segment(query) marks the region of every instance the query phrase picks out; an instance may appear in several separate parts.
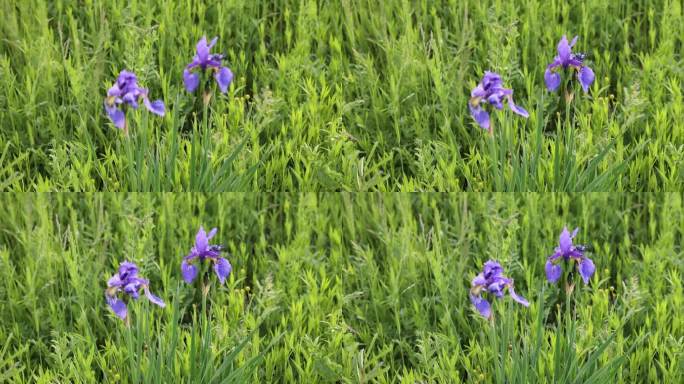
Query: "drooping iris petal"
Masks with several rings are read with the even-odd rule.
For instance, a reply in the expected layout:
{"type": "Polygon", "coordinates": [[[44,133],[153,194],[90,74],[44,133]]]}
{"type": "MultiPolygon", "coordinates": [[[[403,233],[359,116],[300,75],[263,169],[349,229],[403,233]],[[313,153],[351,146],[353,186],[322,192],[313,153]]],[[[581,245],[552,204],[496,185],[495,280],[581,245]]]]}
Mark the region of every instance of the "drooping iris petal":
{"type": "Polygon", "coordinates": [[[509,95],[508,98],[508,104],[511,110],[515,113],[526,118],[529,117],[529,113],[523,108],[515,104],[511,95],[509,95]]]}
{"type": "Polygon", "coordinates": [[[471,293],[470,298],[470,300],[481,315],[487,318],[491,318],[491,307],[488,301],[480,296],[472,295],[471,293]]]}
{"type": "Polygon", "coordinates": [[[578,78],[583,89],[585,93],[588,92],[589,89],[594,80],[595,76],[593,70],[587,66],[583,66],[578,73],[578,78]]]}
{"type": "Polygon", "coordinates": [[[217,83],[219,86],[221,93],[226,93],[228,88],[231,83],[233,79],[233,74],[230,69],[226,67],[222,67],[219,71],[215,76],[217,83]]]}
{"type": "Polygon", "coordinates": [[[125,127],[125,116],[124,112],[116,107],[112,106],[107,106],[105,103],[105,108],[109,118],[112,122],[117,128],[122,129],[125,127]]]}
{"type": "Polygon", "coordinates": [[[197,266],[191,264],[185,261],[183,261],[181,265],[181,271],[183,279],[189,284],[193,282],[196,277],[198,273],[198,269],[197,266]]]}
{"type": "Polygon", "coordinates": [[[200,80],[200,76],[199,74],[190,72],[188,69],[185,69],[183,73],[184,85],[187,91],[191,93],[194,92],[199,85],[200,80]]]}
{"type": "Polygon", "coordinates": [[[490,127],[490,120],[489,113],[480,107],[474,107],[470,104],[470,111],[472,116],[478,124],[481,127],[488,130],[490,127]]]}
{"type": "Polygon", "coordinates": [[[560,86],[561,82],[561,78],[560,74],[551,71],[551,69],[547,68],[545,72],[544,77],[547,89],[552,92],[556,90],[560,86]]]}
{"type": "Polygon", "coordinates": [[[119,318],[124,319],[126,318],[127,314],[127,308],[125,302],[115,297],[111,297],[107,296],[107,300],[108,304],[113,311],[119,318]]]}
{"type": "Polygon", "coordinates": [[[149,111],[159,116],[164,116],[165,112],[165,108],[164,104],[162,100],[156,100],[152,102],[151,103],[147,97],[145,97],[144,100],[144,104],[149,111]]]}
{"type": "Polygon", "coordinates": [[[579,272],[585,284],[588,284],[591,278],[595,271],[595,267],[592,260],[586,257],[584,257],[579,264],[579,272]]]}
{"type": "Polygon", "coordinates": [[[509,292],[512,298],[517,302],[527,307],[528,305],[529,307],[529,301],[528,301],[524,298],[516,294],[516,293],[514,290],[513,285],[510,285],[509,288],[509,292]]]}
{"type": "Polygon", "coordinates": [[[215,272],[218,277],[221,284],[223,284],[226,278],[230,275],[232,268],[231,264],[229,263],[227,259],[223,258],[218,258],[215,264],[214,268],[215,272]]]}
{"type": "Polygon", "coordinates": [[[149,301],[163,308],[165,307],[165,305],[164,301],[160,298],[152,294],[147,286],[143,289],[145,290],[145,294],[149,301]]]}
{"type": "Polygon", "coordinates": [[[554,264],[551,260],[547,260],[545,267],[545,271],[547,279],[549,282],[554,283],[561,277],[562,269],[560,265],[558,265],[554,264]]]}

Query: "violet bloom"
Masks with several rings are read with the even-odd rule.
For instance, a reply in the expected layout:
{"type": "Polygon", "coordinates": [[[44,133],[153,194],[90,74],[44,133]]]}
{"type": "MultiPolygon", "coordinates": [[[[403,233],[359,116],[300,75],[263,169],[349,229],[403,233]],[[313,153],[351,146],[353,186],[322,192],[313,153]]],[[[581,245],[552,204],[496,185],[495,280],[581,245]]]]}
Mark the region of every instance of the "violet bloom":
{"type": "Polygon", "coordinates": [[[127,309],[126,304],[119,296],[120,291],[135,300],[139,299],[139,290],[144,290],[145,296],[153,303],[163,308],[165,304],[160,298],[152,294],[149,289],[149,281],[143,278],[138,276],[138,268],[134,263],[125,261],[120,266],[117,273],[108,280],[105,294],[107,302],[116,315],[122,319],[126,319],[127,315],[127,309]]]}
{"type": "Polygon", "coordinates": [[[209,240],[216,234],[218,228],[213,228],[208,234],[201,226],[196,236],[195,245],[191,250],[189,255],[185,256],[181,265],[181,270],[183,278],[187,283],[191,283],[196,277],[198,273],[198,266],[191,264],[195,261],[201,262],[208,260],[214,264],[214,270],[221,284],[225,282],[226,278],[231,274],[232,267],[228,260],[219,256],[223,250],[223,246],[219,245],[212,245],[208,244],[209,240]]]}
{"type": "Polygon", "coordinates": [[[209,51],[215,44],[218,38],[216,37],[208,44],[205,36],[196,44],[196,53],[191,63],[187,65],[183,73],[184,83],[186,91],[193,93],[200,83],[200,74],[191,72],[194,68],[199,68],[204,72],[209,71],[213,72],[214,77],[220,89],[221,93],[225,93],[233,79],[233,72],[228,68],[221,65],[225,55],[219,54],[211,54],[209,51]]]}
{"type": "Polygon", "coordinates": [[[104,105],[107,113],[109,117],[117,128],[126,130],[125,108],[130,105],[134,110],[138,108],[141,97],[145,106],[150,112],[160,116],[164,116],[165,110],[164,104],[162,100],[158,100],[151,102],[148,97],[148,90],[138,86],[137,79],[135,74],[126,70],[122,70],[119,75],[115,84],[108,90],[104,105]]]}
{"type": "Polygon", "coordinates": [[[574,261],[578,263],[579,272],[586,285],[596,270],[593,261],[584,255],[585,247],[581,245],[573,245],[573,239],[578,232],[579,228],[576,228],[571,235],[566,226],[560,234],[559,245],[555,250],[554,254],[548,257],[545,267],[546,276],[549,282],[554,283],[561,277],[562,269],[560,265],[556,265],[561,261],[574,261]]]}
{"type": "Polygon", "coordinates": [[[522,297],[517,295],[514,290],[514,283],[513,279],[508,278],[503,275],[503,269],[497,261],[489,260],[484,265],[483,272],[477,275],[472,281],[472,286],[470,290],[470,299],[473,304],[480,314],[487,318],[491,318],[492,314],[490,304],[486,299],[482,298],[482,293],[487,292],[499,298],[504,297],[504,290],[508,288],[509,293],[512,298],[519,303],[525,306],[529,306],[529,302],[522,297]]]}
{"type": "Polygon", "coordinates": [[[490,119],[489,114],[486,110],[482,108],[481,104],[486,103],[490,104],[500,111],[503,107],[503,101],[506,99],[511,110],[517,114],[526,118],[530,115],[526,110],[520,107],[515,104],[512,97],[513,91],[503,87],[502,80],[499,74],[492,72],[486,71],[482,81],[472,90],[469,104],[469,108],[472,116],[481,127],[490,131],[490,119]]]}
{"type": "Polygon", "coordinates": [[[584,55],[580,53],[576,54],[572,52],[572,48],[576,43],[578,38],[576,35],[570,43],[564,35],[558,45],[557,50],[558,54],[554,59],[552,63],[547,66],[544,76],[545,82],[548,90],[552,92],[556,90],[561,85],[561,76],[557,71],[564,70],[577,71],[577,77],[585,93],[588,91],[595,78],[593,70],[587,66],[583,64],[584,59],[584,55]]]}

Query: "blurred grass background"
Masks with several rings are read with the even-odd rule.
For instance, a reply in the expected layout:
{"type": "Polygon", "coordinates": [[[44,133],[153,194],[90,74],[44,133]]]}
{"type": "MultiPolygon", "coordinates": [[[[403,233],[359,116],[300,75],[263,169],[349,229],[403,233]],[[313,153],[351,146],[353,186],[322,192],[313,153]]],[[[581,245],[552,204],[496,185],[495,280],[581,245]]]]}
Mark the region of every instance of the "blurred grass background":
{"type": "Polygon", "coordinates": [[[190,1],[146,0],[69,1],[9,0],[0,5],[0,190],[77,191],[373,190],[680,191],[684,186],[683,15],[680,0],[588,1],[489,0],[391,1],[350,0],[190,1]],[[204,35],[218,37],[217,52],[223,52],[236,76],[229,95],[213,98],[208,135],[203,132],[191,98],[182,87],[182,69],[192,58],[195,43],[204,35]],[[555,54],[561,35],[580,35],[577,50],[586,53],[597,79],[588,96],[576,92],[572,119],[558,118],[558,95],[545,92],[542,73],[555,54]],[[128,140],[108,122],[102,104],[106,91],[122,68],[137,72],[141,84],[166,102],[168,113],[163,119],[130,113],[133,136],[128,140]],[[514,90],[517,103],[531,111],[528,121],[506,112],[496,113],[494,140],[474,124],[467,111],[469,93],[487,69],[499,72],[514,90]]]}
{"type": "Polygon", "coordinates": [[[0,382],[136,382],[135,377],[145,377],[147,382],[209,382],[189,373],[216,368],[208,358],[196,358],[198,351],[223,356],[242,341],[247,343],[235,359],[236,368],[259,356],[264,358],[249,375],[250,382],[495,382],[495,372],[514,382],[587,382],[614,358],[625,358],[598,383],[681,382],[684,377],[684,309],[682,247],[684,216],[682,194],[332,194],[29,194],[0,194],[0,382]],[[192,288],[181,283],[180,262],[193,243],[198,226],[219,228],[215,241],[226,245],[234,271],[226,287],[212,287],[211,340],[197,338],[190,316],[193,312],[192,288]],[[564,225],[581,227],[576,243],[589,245],[597,270],[590,285],[576,285],[574,318],[562,314],[562,322],[555,320],[559,288],[545,283],[544,262],[556,245],[564,225]],[[122,260],[134,260],[151,282],[152,291],[168,302],[165,310],[142,301],[131,309],[133,320],[142,322],[130,331],[107,307],[104,298],[105,283],[122,260]],[[495,302],[496,321],[491,324],[474,311],[467,296],[471,280],[488,258],[499,260],[516,285],[516,291],[531,301],[529,310],[506,299],[495,302]],[[590,356],[605,343],[606,351],[593,361],[590,356]],[[161,376],[158,367],[172,367],[161,376]]]}

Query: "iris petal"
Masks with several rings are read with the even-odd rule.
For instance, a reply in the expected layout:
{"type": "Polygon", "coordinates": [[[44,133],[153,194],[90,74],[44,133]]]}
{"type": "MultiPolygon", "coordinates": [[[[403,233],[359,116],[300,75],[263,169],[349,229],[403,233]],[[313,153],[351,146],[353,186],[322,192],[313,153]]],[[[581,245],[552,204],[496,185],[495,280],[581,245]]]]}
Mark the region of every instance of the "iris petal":
{"type": "Polygon", "coordinates": [[[125,127],[125,115],[123,111],[114,106],[110,107],[105,104],[105,108],[109,118],[117,128],[122,129],[125,127]]]}
{"type": "Polygon", "coordinates": [[[588,284],[595,271],[595,266],[592,260],[586,257],[585,256],[579,264],[579,272],[586,285],[588,284]]]}
{"type": "Polygon", "coordinates": [[[164,104],[162,100],[156,100],[152,102],[151,103],[147,97],[145,97],[144,100],[144,104],[149,111],[159,116],[164,116],[165,112],[165,108],[164,104]]]}
{"type": "Polygon", "coordinates": [[[561,277],[562,269],[559,265],[555,265],[551,260],[547,260],[545,267],[545,271],[547,278],[548,282],[555,283],[561,277]]]}
{"type": "Polygon", "coordinates": [[[125,302],[115,297],[113,297],[107,296],[107,300],[108,304],[113,311],[119,318],[124,319],[126,318],[127,314],[127,308],[125,302]]]}
{"type": "Polygon", "coordinates": [[[529,117],[529,113],[523,108],[515,104],[513,100],[512,95],[508,95],[508,103],[511,110],[515,113],[521,116],[526,118],[529,117]]]}
{"type": "Polygon", "coordinates": [[[572,241],[572,237],[567,228],[565,226],[560,236],[559,243],[560,249],[563,254],[568,254],[571,250],[573,245],[572,241]]]}
{"type": "Polygon", "coordinates": [[[595,78],[595,77],[594,73],[592,69],[586,66],[583,66],[578,73],[578,78],[583,89],[585,93],[588,92],[589,88],[593,82],[595,78]]]}
{"type": "Polygon", "coordinates": [[[568,42],[567,38],[564,34],[558,45],[557,49],[559,58],[563,63],[568,62],[566,61],[570,59],[571,53],[571,46],[568,42]]]}
{"type": "Polygon", "coordinates": [[[214,268],[215,272],[218,277],[221,284],[225,283],[225,280],[230,274],[232,270],[232,267],[228,260],[224,258],[219,258],[215,264],[214,268]]]}
{"type": "Polygon", "coordinates": [[[551,69],[547,68],[544,75],[545,82],[548,90],[552,92],[559,88],[561,82],[561,78],[560,74],[552,72],[551,69]]]}
{"type": "Polygon", "coordinates": [[[226,93],[228,88],[231,83],[233,79],[233,74],[230,69],[226,67],[222,67],[219,71],[215,76],[215,78],[219,86],[221,93],[226,93]]]}
{"type": "Polygon", "coordinates": [[[185,261],[183,261],[181,265],[181,271],[183,279],[189,284],[193,282],[193,281],[196,277],[198,273],[198,268],[194,265],[190,264],[185,261]]]}
{"type": "Polygon", "coordinates": [[[488,130],[490,129],[490,118],[488,112],[487,112],[479,106],[475,107],[469,104],[470,111],[472,116],[478,124],[481,127],[488,130]]]}
{"type": "Polygon", "coordinates": [[[510,285],[509,288],[509,292],[512,298],[517,302],[527,307],[528,305],[529,307],[529,301],[515,293],[513,285],[510,285]]]}
{"type": "Polygon", "coordinates": [[[149,300],[153,303],[163,308],[165,307],[165,305],[164,301],[160,298],[156,296],[151,293],[148,287],[145,287],[145,294],[148,299],[149,300]]]}
{"type": "Polygon", "coordinates": [[[484,299],[480,296],[472,295],[470,295],[470,299],[473,304],[479,313],[483,316],[487,318],[491,318],[491,307],[488,301],[484,299]]]}
{"type": "Polygon", "coordinates": [[[188,69],[184,69],[183,75],[184,85],[187,91],[191,93],[195,91],[198,86],[200,81],[200,77],[199,74],[190,72],[188,69]]]}

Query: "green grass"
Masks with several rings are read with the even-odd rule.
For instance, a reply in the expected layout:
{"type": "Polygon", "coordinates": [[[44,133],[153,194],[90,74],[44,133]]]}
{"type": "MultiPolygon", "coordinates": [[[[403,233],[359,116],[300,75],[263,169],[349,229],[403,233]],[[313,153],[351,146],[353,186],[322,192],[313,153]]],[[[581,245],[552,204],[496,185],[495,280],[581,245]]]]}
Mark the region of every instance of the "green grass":
{"type": "Polygon", "coordinates": [[[132,0],[84,1],[7,0],[0,8],[0,189],[30,191],[205,191],[250,190],[269,191],[358,190],[679,191],[684,189],[684,57],[684,17],[680,0],[589,1],[361,0],[320,1],[306,0],[242,0],[208,1],[132,0]],[[182,70],[192,57],[195,43],[203,35],[219,37],[217,49],[225,53],[236,77],[228,96],[214,96],[207,121],[182,86],[182,70]],[[553,57],[561,35],[580,35],[577,49],[587,53],[597,79],[587,97],[577,88],[570,115],[558,114],[559,96],[543,89],[543,70],[553,57]],[[104,93],[122,68],[136,71],[142,85],[166,102],[168,115],[161,119],[142,112],[130,114],[132,136],[128,140],[108,122],[103,110],[104,93]],[[515,91],[516,101],[532,113],[527,121],[506,111],[494,116],[495,135],[491,138],[474,124],[467,111],[469,93],[487,69],[498,71],[515,91]]]}
{"type": "Polygon", "coordinates": [[[676,383],[684,381],[684,307],[682,247],[684,236],[684,203],[682,194],[294,194],[30,194],[0,194],[0,381],[50,383],[211,382],[321,382],[446,382],[573,383],[676,383]],[[206,307],[196,297],[195,287],[181,283],[179,266],[200,225],[220,228],[215,241],[226,245],[234,271],[225,287],[212,286],[206,307]],[[582,227],[576,242],[590,245],[597,270],[589,285],[578,283],[566,302],[562,289],[545,281],[544,262],[557,243],[563,225],[582,227]],[[129,307],[132,317],[130,329],[107,308],[103,295],[106,281],[125,258],[139,263],[154,292],[168,302],[164,310],[142,300],[129,307]],[[495,301],[493,323],[476,314],[468,299],[470,281],[488,258],[499,260],[516,283],[516,291],[532,303],[527,309],[507,299],[495,301]]]}

